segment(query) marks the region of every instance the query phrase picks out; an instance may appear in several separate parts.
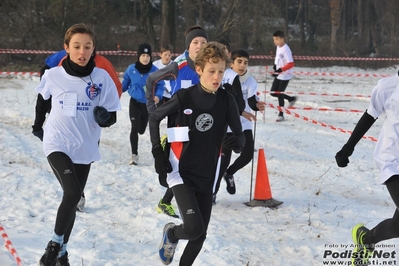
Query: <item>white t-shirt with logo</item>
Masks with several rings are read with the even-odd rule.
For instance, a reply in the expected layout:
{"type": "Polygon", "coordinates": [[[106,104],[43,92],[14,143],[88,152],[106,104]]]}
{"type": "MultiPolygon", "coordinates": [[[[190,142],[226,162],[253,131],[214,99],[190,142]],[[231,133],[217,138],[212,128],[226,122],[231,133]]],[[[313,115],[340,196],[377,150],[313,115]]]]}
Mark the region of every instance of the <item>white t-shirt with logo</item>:
{"type": "Polygon", "coordinates": [[[44,99],[49,99],[52,95],[52,108],[50,114],[44,127],[43,150],[46,156],[54,152],[62,152],[69,156],[74,164],[88,164],[100,160],[99,143],[101,132],[101,127],[95,122],[93,112],[94,107],[98,106],[102,106],[110,112],[121,110],[120,102],[115,84],[109,75],[105,70],[95,67],[90,76],[80,78],[67,74],[63,67],[59,66],[48,70],[44,74],[40,83],[35,90],[42,95],[44,99]]]}
{"type": "MultiPolygon", "coordinates": [[[[276,69],[283,68],[286,64],[294,62],[293,60],[292,53],[288,45],[284,44],[282,47],[277,47],[276,50],[276,55],[274,63],[276,65],[276,69]]],[[[293,75],[293,70],[292,68],[290,69],[282,72],[278,75],[277,79],[282,80],[288,80],[292,79],[293,75]]]]}

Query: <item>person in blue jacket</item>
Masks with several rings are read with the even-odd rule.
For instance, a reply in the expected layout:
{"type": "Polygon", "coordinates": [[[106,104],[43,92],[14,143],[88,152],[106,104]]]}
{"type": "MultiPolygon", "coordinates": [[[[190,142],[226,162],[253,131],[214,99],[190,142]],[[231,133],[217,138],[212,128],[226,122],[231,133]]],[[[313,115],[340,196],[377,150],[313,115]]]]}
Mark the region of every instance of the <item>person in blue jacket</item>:
{"type": "MultiPolygon", "coordinates": [[[[131,128],[130,139],[132,155],[129,164],[137,165],[139,160],[138,151],[138,146],[139,134],[141,135],[145,132],[148,122],[148,113],[146,105],[147,101],[145,96],[146,90],[146,81],[149,74],[158,70],[159,69],[152,64],[152,50],[150,45],[146,43],[140,44],[137,52],[138,60],[133,64],[129,65],[123,75],[122,88],[122,92],[128,91],[131,98],[129,105],[129,115],[131,123],[131,128]]],[[[156,86],[154,96],[155,103],[157,103],[162,99],[165,84],[164,81],[160,81],[156,86]]]]}

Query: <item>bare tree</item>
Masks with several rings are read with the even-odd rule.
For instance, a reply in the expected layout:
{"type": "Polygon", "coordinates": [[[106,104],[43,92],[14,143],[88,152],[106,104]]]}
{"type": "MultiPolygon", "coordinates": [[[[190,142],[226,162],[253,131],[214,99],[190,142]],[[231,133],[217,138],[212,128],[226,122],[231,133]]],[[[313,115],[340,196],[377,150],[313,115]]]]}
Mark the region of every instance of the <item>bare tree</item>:
{"type": "Polygon", "coordinates": [[[141,17],[140,22],[142,29],[147,38],[147,42],[153,47],[155,46],[156,42],[156,36],[154,28],[153,20],[153,16],[151,10],[151,4],[150,0],[140,0],[141,17]]]}
{"type": "Polygon", "coordinates": [[[175,40],[176,35],[175,20],[175,13],[176,15],[175,9],[176,9],[174,0],[162,0],[161,8],[162,24],[160,41],[161,45],[164,44],[171,44],[174,48],[176,43],[175,40]]]}
{"type": "Polygon", "coordinates": [[[331,44],[330,49],[333,55],[335,55],[337,48],[337,32],[340,26],[341,22],[341,17],[342,7],[343,5],[342,0],[331,0],[330,2],[331,14],[330,12],[331,24],[331,44]]]}

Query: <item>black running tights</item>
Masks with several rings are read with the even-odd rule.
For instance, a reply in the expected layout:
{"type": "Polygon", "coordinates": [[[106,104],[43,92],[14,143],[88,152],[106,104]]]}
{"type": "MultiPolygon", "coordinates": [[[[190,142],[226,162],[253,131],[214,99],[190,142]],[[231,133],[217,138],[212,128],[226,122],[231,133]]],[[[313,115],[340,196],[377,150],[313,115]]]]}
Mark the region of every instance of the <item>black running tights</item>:
{"type": "MultiPolygon", "coordinates": [[[[278,102],[280,107],[284,107],[284,99],[287,99],[289,102],[294,100],[296,98],[283,93],[281,93],[285,91],[288,85],[289,81],[290,80],[280,80],[276,78],[275,78],[272,84],[271,91],[270,95],[278,98],[278,102]],[[271,93],[275,91],[277,92],[281,92],[277,94],[278,93],[271,93]]],[[[279,115],[283,115],[283,112],[279,111],[279,115]]]]}
{"type": "Polygon", "coordinates": [[[190,187],[184,184],[180,185],[177,185],[172,188],[181,215],[184,223],[173,228],[171,235],[175,240],[184,239],[189,240],[181,257],[179,266],[191,266],[198,255],[206,238],[207,230],[211,215],[212,205],[212,191],[210,190],[207,194],[196,192],[190,187]]]}
{"type": "MultiPolygon", "coordinates": [[[[243,149],[241,153],[237,159],[229,166],[231,160],[232,152],[231,150],[222,147],[222,153],[220,170],[217,182],[216,183],[214,191],[214,194],[217,194],[218,190],[219,190],[221,181],[225,173],[229,175],[233,175],[239,170],[246,166],[253,158],[254,152],[254,142],[252,130],[244,130],[245,140],[245,144],[243,149]]],[[[226,137],[231,136],[233,133],[227,133],[226,137]]]]}
{"type": "Polygon", "coordinates": [[[364,241],[365,244],[375,244],[381,241],[399,237],[399,214],[398,210],[399,206],[399,175],[394,175],[388,179],[385,183],[386,186],[396,207],[393,217],[385,220],[381,222],[375,227],[368,232],[365,236],[364,241]]]}
{"type": "Polygon", "coordinates": [[[76,213],[76,208],[87,181],[91,165],[91,164],[86,165],[80,164],[74,164],[68,156],[61,152],[54,152],[47,156],[47,159],[63,190],[63,197],[58,209],[54,230],[57,235],[64,235],[64,243],[68,243],[69,238],[74,224],[76,213]]]}
{"type": "Polygon", "coordinates": [[[129,104],[129,115],[131,123],[130,141],[132,154],[134,154],[138,155],[138,148],[139,134],[142,135],[145,131],[148,123],[148,119],[149,115],[147,109],[146,104],[141,103],[132,98],[131,97],[129,104]]]}

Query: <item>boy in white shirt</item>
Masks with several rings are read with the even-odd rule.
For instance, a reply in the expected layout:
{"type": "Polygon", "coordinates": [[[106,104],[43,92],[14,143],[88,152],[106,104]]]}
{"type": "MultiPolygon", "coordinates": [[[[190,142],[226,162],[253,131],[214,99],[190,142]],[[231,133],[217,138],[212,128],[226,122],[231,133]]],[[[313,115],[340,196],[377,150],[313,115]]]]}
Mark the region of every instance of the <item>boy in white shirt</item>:
{"type": "MultiPolygon", "coordinates": [[[[161,47],[161,52],[160,56],[161,58],[153,62],[153,65],[157,67],[159,69],[161,69],[171,64],[172,60],[172,46],[168,44],[166,44],[161,47]]],[[[171,90],[170,81],[168,80],[164,80],[165,84],[165,89],[162,100],[156,105],[159,106],[163,103],[168,101],[171,97],[171,90]]]]}
{"type": "MultiPolygon", "coordinates": [[[[289,81],[293,77],[293,73],[294,61],[292,57],[292,53],[288,45],[285,43],[284,34],[280,29],[273,34],[273,40],[276,47],[276,54],[273,68],[275,72],[273,75],[275,78],[272,85],[271,90],[272,92],[275,91],[280,93],[271,93],[271,96],[278,98],[278,103],[280,107],[284,107],[284,99],[288,100],[289,104],[289,108],[293,106],[297,100],[297,96],[290,96],[283,93],[286,89],[288,85],[289,81]]],[[[281,122],[285,120],[283,113],[280,109],[276,122],[281,122]]]]}

